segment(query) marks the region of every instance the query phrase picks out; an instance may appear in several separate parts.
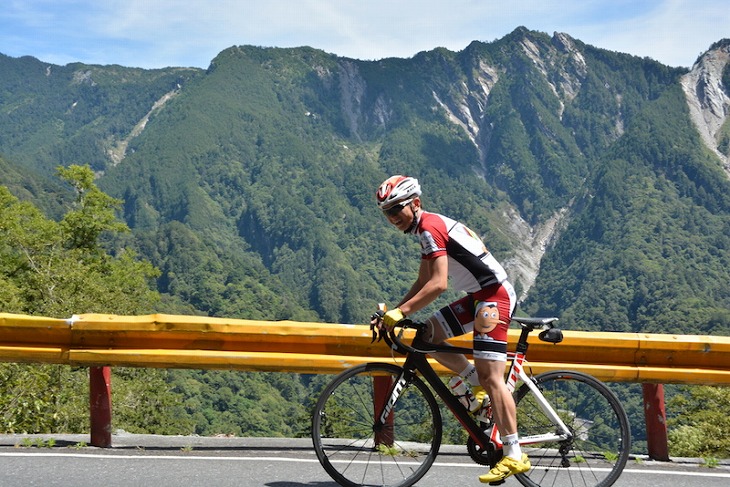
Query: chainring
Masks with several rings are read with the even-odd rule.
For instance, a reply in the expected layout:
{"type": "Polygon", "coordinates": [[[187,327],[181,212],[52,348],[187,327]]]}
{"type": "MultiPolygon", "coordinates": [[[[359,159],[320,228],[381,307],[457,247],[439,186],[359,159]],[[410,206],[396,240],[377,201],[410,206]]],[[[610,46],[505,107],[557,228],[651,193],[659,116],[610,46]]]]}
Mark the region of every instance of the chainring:
{"type": "Polygon", "coordinates": [[[498,461],[502,458],[503,454],[502,450],[497,450],[490,444],[488,448],[483,448],[479,445],[470,437],[467,441],[467,451],[474,462],[480,465],[494,467],[498,461]]]}

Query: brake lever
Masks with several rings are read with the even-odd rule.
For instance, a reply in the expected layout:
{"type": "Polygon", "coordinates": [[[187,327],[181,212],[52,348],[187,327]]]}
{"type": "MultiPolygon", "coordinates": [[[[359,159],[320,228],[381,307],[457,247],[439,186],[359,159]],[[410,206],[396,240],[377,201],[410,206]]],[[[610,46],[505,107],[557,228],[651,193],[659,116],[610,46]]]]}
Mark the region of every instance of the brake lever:
{"type": "Polygon", "coordinates": [[[377,342],[380,342],[383,338],[384,333],[383,332],[379,327],[377,332],[374,326],[371,325],[372,335],[372,337],[371,344],[376,342],[376,338],[377,338],[377,342]]]}
{"type": "Polygon", "coordinates": [[[372,337],[371,344],[377,340],[379,343],[383,338],[384,333],[382,326],[382,318],[386,312],[382,308],[371,315],[371,321],[370,328],[372,332],[372,337]]]}

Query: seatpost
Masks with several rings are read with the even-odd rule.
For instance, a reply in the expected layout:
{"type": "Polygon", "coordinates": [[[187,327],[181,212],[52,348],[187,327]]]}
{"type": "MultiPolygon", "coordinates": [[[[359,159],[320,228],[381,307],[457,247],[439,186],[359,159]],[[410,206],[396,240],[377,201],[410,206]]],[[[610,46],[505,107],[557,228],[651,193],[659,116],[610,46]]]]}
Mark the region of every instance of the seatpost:
{"type": "Polygon", "coordinates": [[[527,341],[529,334],[532,331],[528,327],[522,326],[520,337],[517,343],[516,348],[516,352],[525,355],[528,349],[528,341],[527,341]]]}

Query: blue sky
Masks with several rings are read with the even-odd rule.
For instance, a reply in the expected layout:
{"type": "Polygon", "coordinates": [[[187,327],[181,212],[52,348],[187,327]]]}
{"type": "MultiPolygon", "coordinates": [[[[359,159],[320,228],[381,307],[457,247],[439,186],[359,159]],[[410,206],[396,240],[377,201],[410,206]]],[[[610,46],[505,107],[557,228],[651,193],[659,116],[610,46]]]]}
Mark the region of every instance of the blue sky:
{"type": "Polygon", "coordinates": [[[730,5],[727,0],[346,0],[4,0],[0,12],[0,53],[14,57],[30,55],[46,62],[63,65],[72,62],[151,68],[174,66],[206,67],[219,52],[233,45],[284,47],[311,46],[340,56],[368,60],[390,57],[410,57],[421,51],[444,47],[458,52],[474,40],[489,42],[501,38],[519,26],[548,33],[563,32],[596,47],[652,58],[670,66],[691,66],[699,54],[716,41],[730,37],[730,5]]]}

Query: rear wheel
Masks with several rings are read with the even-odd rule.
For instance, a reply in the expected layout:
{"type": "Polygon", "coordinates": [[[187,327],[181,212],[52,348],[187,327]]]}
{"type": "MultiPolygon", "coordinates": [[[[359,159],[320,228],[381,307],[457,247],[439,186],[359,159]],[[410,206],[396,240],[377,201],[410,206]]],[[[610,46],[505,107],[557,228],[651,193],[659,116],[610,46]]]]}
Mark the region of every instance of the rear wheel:
{"type": "Polygon", "coordinates": [[[417,377],[397,384],[403,369],[392,364],[370,363],[351,368],[336,376],[323,392],[318,401],[313,415],[312,430],[313,445],[320,462],[331,477],[340,485],[349,487],[374,486],[407,487],[416,483],[430,468],[439,450],[442,433],[441,415],[435,399],[429,388],[417,377]],[[401,390],[395,403],[387,406],[393,408],[385,424],[378,419],[394,387],[401,390]]]}
{"type": "MultiPolygon", "coordinates": [[[[567,371],[556,371],[539,375],[534,380],[544,396],[572,433],[572,438],[559,442],[549,442],[524,445],[522,449],[529,456],[532,467],[528,472],[515,476],[522,484],[529,487],[542,486],[609,487],[620,477],[628,457],[630,448],[630,429],[627,416],[619,400],[605,384],[586,374],[567,371]]],[[[519,437],[525,440],[527,436],[555,432],[555,427],[545,415],[527,385],[523,384],[515,393],[519,437]]]]}

